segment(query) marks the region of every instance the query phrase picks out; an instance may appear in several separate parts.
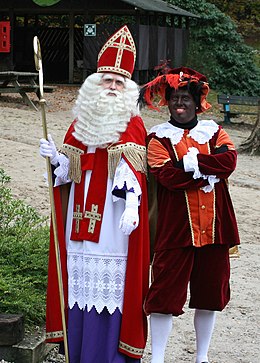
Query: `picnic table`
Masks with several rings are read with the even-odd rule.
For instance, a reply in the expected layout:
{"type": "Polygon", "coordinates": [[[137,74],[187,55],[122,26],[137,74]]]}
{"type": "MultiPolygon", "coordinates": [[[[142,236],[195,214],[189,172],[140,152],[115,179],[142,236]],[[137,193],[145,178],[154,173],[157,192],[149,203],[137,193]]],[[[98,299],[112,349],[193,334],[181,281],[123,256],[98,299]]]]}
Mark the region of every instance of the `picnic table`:
{"type": "MultiPolygon", "coordinates": [[[[37,110],[37,108],[29,97],[27,93],[31,93],[32,92],[36,93],[37,97],[40,98],[40,93],[39,86],[37,83],[38,73],[27,72],[11,71],[0,72],[0,95],[3,93],[19,93],[27,104],[31,107],[37,110]]],[[[44,92],[53,92],[53,87],[48,86],[44,86],[44,92]]]]}

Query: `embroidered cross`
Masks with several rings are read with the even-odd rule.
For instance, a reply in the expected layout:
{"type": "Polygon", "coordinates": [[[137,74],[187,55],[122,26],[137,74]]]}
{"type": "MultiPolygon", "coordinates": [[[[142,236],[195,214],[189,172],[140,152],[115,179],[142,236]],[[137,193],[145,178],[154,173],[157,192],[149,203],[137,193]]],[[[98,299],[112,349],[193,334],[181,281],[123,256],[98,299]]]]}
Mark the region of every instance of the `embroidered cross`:
{"type": "Polygon", "coordinates": [[[118,49],[116,60],[116,64],[114,64],[118,67],[120,67],[124,50],[130,50],[131,52],[131,46],[127,44],[126,43],[126,35],[128,35],[124,32],[121,36],[120,41],[120,43],[113,43],[113,46],[118,49]]]}
{"type": "Polygon", "coordinates": [[[102,214],[98,213],[98,205],[92,204],[91,211],[86,211],[84,217],[84,218],[88,218],[90,219],[89,223],[88,232],[90,233],[94,233],[94,232],[96,221],[101,221],[101,215],[102,214]]]}
{"type": "Polygon", "coordinates": [[[78,233],[79,233],[79,223],[81,219],[82,221],[83,217],[83,213],[80,212],[80,206],[78,203],[76,206],[76,211],[73,212],[73,219],[77,220],[76,221],[75,226],[75,232],[78,233]]]}

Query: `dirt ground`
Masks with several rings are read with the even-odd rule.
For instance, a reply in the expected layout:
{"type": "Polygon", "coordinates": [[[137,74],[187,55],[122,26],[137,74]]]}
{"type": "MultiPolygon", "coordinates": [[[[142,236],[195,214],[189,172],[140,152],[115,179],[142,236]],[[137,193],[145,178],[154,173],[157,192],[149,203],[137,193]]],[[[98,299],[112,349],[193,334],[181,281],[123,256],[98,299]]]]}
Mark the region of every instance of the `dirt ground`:
{"type": "MultiPolygon", "coordinates": [[[[213,336],[209,356],[211,363],[260,363],[260,337],[259,333],[260,319],[260,295],[259,272],[260,250],[259,227],[260,197],[260,157],[239,154],[237,169],[230,178],[230,190],[237,217],[241,240],[240,257],[231,259],[232,274],[231,279],[232,296],[230,302],[225,310],[217,315],[216,327],[213,336]]],[[[1,127],[0,144],[1,156],[0,165],[11,178],[10,186],[15,197],[23,199],[38,210],[43,215],[49,215],[49,209],[48,189],[44,181],[45,162],[39,155],[39,140],[42,136],[41,113],[33,110],[26,106],[18,96],[5,95],[0,97],[0,123],[1,127]]],[[[57,147],[61,145],[64,134],[72,120],[71,110],[77,95],[77,87],[65,87],[59,86],[53,94],[46,95],[47,106],[46,106],[48,130],[52,135],[57,147]]],[[[195,356],[195,336],[193,326],[193,312],[186,307],[185,314],[178,318],[174,318],[172,334],[168,343],[165,362],[194,362],[195,356]]],[[[229,126],[224,126],[237,146],[250,135],[251,128],[244,124],[229,126]]],[[[168,120],[166,111],[159,113],[151,111],[144,111],[143,116],[147,130],[153,125],[168,120]]],[[[150,340],[148,340],[147,347],[143,359],[143,363],[149,363],[151,355],[150,340]]],[[[209,112],[203,118],[211,118],[218,122],[222,119],[221,113],[214,115],[209,112]]]]}

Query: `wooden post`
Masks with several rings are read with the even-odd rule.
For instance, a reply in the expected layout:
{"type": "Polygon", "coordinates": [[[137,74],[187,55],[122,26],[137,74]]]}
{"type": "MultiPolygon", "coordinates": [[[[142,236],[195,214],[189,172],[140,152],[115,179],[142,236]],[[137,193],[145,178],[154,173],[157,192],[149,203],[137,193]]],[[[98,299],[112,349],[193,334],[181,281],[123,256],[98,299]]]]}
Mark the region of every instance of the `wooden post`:
{"type": "Polygon", "coordinates": [[[69,82],[70,84],[73,83],[74,79],[74,13],[72,12],[70,12],[69,17],[69,82]]]}
{"type": "Polygon", "coordinates": [[[21,341],[24,337],[24,319],[23,315],[19,314],[0,314],[0,346],[10,346],[16,344],[21,341]]]}

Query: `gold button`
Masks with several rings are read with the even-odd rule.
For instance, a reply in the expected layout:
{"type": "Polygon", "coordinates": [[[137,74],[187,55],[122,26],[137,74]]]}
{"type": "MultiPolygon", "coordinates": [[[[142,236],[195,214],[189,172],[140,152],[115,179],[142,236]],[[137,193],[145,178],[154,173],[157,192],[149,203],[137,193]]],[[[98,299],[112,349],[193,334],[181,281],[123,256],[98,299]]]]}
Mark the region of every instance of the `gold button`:
{"type": "Polygon", "coordinates": [[[202,230],[202,234],[205,234],[205,230],[202,230]]]}
{"type": "Polygon", "coordinates": [[[201,209],[205,209],[206,208],[204,204],[203,206],[202,204],[201,209]]]}
{"type": "Polygon", "coordinates": [[[191,137],[190,134],[187,134],[187,138],[190,138],[191,137]]]}

